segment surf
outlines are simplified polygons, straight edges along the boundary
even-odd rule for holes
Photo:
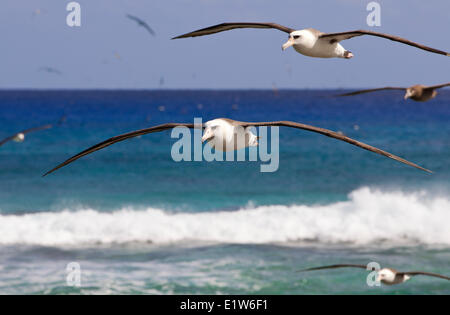
[[[407,192],[383,191],[367,187],[363,187],[350,193],[347,200],[324,205],[286,205],[250,206],[232,211],[188,212],[173,212],[155,208],[137,209],[130,207],[111,212],[101,212],[94,209],[63,209],[58,212],[44,212],[19,215],[0,215],[0,244],[5,245],[21,244],[47,246],[82,246],[100,244],[123,244],[133,242],[142,242],[158,244],[167,244],[188,241],[222,243],[253,244],[311,242],[328,244],[349,243],[357,245],[365,245],[386,240],[393,244],[402,244],[409,243],[450,245],[450,230],[447,225],[450,220],[450,199],[446,196],[435,196],[425,191]]]

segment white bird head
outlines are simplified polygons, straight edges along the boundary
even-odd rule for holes
[[[386,284],[393,284],[395,281],[395,274],[392,270],[385,268],[384,268],[380,270],[379,269],[376,280]]]
[[[215,125],[217,126],[207,126],[204,131],[203,135],[201,139],[202,142],[208,142],[212,140],[215,136],[215,131],[219,126]]]
[[[314,44],[315,40],[314,36],[310,31],[306,30],[299,30],[293,32],[289,34],[289,38],[287,42],[282,45],[282,50],[285,50],[290,47],[295,45],[296,46],[301,46],[308,47]]]
[[[410,98],[416,94],[416,90],[412,88],[408,88],[407,87],[406,92],[404,96],[404,98],[406,101],[409,97]]]
[[[13,139],[13,141],[18,142],[23,142],[25,138],[25,135],[22,133],[18,133]]]
[[[245,133],[245,141],[246,145],[252,147],[252,146],[255,147],[259,145],[258,141],[259,137],[252,133],[250,129],[248,128],[246,128]]]

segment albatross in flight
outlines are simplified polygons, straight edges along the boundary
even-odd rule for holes
[[[440,54],[446,56],[450,56],[450,53],[436,49],[417,43],[408,40],[397,36],[365,30],[359,30],[335,33],[324,33],[312,28],[297,30],[274,23],[224,23],[198,30],[172,38],[173,39],[202,36],[209,35],[238,28],[250,28],[277,29],[289,34],[289,39],[282,47],[283,51],[292,45],[298,53],[311,57],[326,58],[344,58],[349,59],[353,57],[353,54],[342,46],[339,42],[358,36],[367,35],[379,37],[395,41],[434,53]]]
[[[447,280],[450,280],[450,277],[434,273],[429,272],[419,271],[401,272],[391,268],[382,268],[377,272],[377,276],[376,280],[384,284],[389,285],[399,284],[405,282],[414,276],[421,275],[435,277]],[[367,266],[363,265],[353,264],[337,264],[335,265],[331,265],[311,268],[300,270],[300,272],[320,270],[328,269],[347,268],[358,268],[367,270]]]
[[[256,122],[245,122],[237,121],[225,118],[218,118],[199,125],[191,123],[167,123],[123,134],[110,138],[91,147],[77,154],[58,165],[43,175],[45,176],[73,162],[82,157],[121,141],[151,133],[162,131],[177,127],[198,128],[204,128],[202,142],[206,142],[215,149],[221,151],[231,151],[258,145],[258,137],[250,131],[249,127],[268,126],[281,126],[306,130],[317,133],[343,141],[367,150],[387,157],[430,173],[431,171],[390,153],[358,141],[333,131],[309,125],[288,121]]]
[[[405,91],[404,100],[409,98],[415,101],[420,101],[424,102],[434,98],[437,94],[436,89],[442,88],[450,85],[450,83],[441,84],[432,86],[426,86],[418,84],[407,88],[403,87],[387,87],[361,90],[342,94],[335,95],[339,97],[344,96],[352,96],[356,95],[384,90],[400,90]]]
[[[155,32],[153,30],[146,22],[139,18],[129,14],[125,15],[130,19],[134,21],[140,26],[146,29],[151,35],[156,36]]]
[[[38,131],[49,129],[53,127],[53,124],[46,124],[44,125],[27,129],[17,133],[4,139],[0,141],[0,147],[4,144],[9,141],[19,142],[23,142],[25,140],[25,136],[26,134]],[[56,124],[56,125],[60,125],[66,121],[66,117],[65,115],[60,118]]]
[[[45,125],[28,129],[24,130],[6,138],[0,141],[0,146],[1,146],[9,141],[19,142],[23,142],[25,139],[25,135],[29,133],[44,130],[49,129],[53,127],[53,125],[51,124],[47,124]]]

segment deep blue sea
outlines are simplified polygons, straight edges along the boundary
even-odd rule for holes
[[[23,143],[9,142],[0,147],[0,294],[18,293],[31,294],[189,294],[450,294],[450,282],[441,279],[418,276],[399,286],[367,286],[367,272],[358,268],[298,273],[299,269],[335,263],[374,263],[404,271],[419,270],[450,274],[450,91],[441,90],[435,100],[423,103],[404,101],[401,92],[384,92],[345,98],[330,97],[338,91],[324,90],[176,91],[112,91],[0,91],[0,138],[66,117],[66,122],[51,129],[29,134]],[[334,130],[412,161],[435,172],[430,174],[337,140],[306,131],[280,127],[279,170],[272,173],[260,173],[261,162],[173,162],[170,149],[176,141],[169,131],[151,134],[119,143],[85,157],[45,177],[44,173],[73,155],[112,136],[166,122],[192,122],[195,117],[207,120],[223,117],[244,121],[291,120]],[[73,262],[80,264],[81,287],[68,286],[66,266]]]

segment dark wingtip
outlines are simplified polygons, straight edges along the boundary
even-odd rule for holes
[[[425,168],[413,163],[413,165],[410,165],[416,168],[431,174],[434,174],[434,172],[430,170]]]
[[[434,174],[434,172],[428,169],[418,166],[417,168],[426,172],[430,174]]]
[[[409,162],[410,163],[404,163],[406,164],[414,167],[421,170],[426,172],[430,174],[434,174],[434,172],[430,170],[425,168],[413,163]]]
[[[41,176],[44,177],[45,177],[51,173],[53,171],[50,171],[46,172],[46,173]]]
[[[49,171],[47,171],[44,175],[43,173],[42,177],[45,177],[50,174],[62,167],[64,165],[58,165],[58,166],[54,168]]]

